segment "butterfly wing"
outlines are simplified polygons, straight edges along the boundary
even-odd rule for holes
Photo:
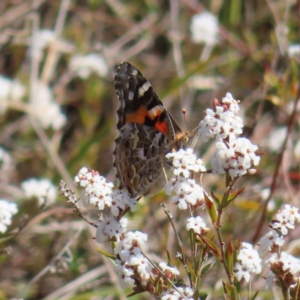
[[[119,134],[115,142],[114,159],[114,166],[116,170],[116,175],[119,181],[119,188],[127,190],[132,197],[136,197],[154,194],[161,189],[162,189],[166,181],[165,175],[171,167],[165,158],[166,154],[171,151],[170,144],[175,140],[176,134],[181,133],[180,128],[164,108],[162,103],[149,82],[135,67],[125,61],[118,67],[115,79],[115,88],[119,101],[117,129],[119,130]]]

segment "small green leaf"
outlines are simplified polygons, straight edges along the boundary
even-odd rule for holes
[[[233,201],[243,192],[245,188],[243,188],[241,189],[230,194],[230,195],[227,200],[228,204]]]
[[[219,198],[215,195],[213,191],[211,191],[211,195],[217,206],[218,209],[220,206],[220,202]]]
[[[239,298],[238,299],[238,294],[235,286],[229,283],[224,283],[223,281],[223,286],[225,297],[226,300],[238,300]]]
[[[234,254],[235,250],[232,241],[232,237],[230,237],[229,242],[226,249],[225,254],[225,259],[226,265],[228,269],[230,274],[232,277],[234,276],[233,271]]]
[[[212,241],[209,239],[205,237],[201,236],[201,238],[204,242],[218,259],[220,260],[218,261],[222,261],[222,256],[220,250],[219,250],[217,245]]]
[[[215,261],[211,263],[209,263],[202,268],[201,272],[201,276],[202,276],[210,270],[215,263]]]
[[[187,259],[186,263],[189,271],[189,276],[193,284],[196,282],[196,274],[194,268],[188,259]]]
[[[207,193],[204,193],[205,201],[206,208],[211,220],[212,224],[214,224],[216,223],[218,218],[218,214],[216,208],[214,204],[211,200],[206,194]]]

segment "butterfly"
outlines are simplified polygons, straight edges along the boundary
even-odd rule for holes
[[[118,135],[115,140],[114,157],[114,161],[113,165],[116,171],[116,176],[119,182],[119,188],[125,190],[132,197],[139,198],[143,196],[151,196],[160,191],[164,186],[172,171],[172,163],[166,159],[165,154],[189,147],[194,139],[195,135],[182,131],[170,114],[167,112],[158,96],[147,79],[142,75],[140,71],[128,62],[123,62],[118,66],[114,80],[116,93],[119,100],[119,107],[117,111],[118,120],[117,123]]]

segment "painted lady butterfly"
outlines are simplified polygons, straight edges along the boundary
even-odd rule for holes
[[[118,118],[117,127],[119,134],[115,141],[114,158],[114,166],[116,170],[116,175],[119,182],[119,188],[127,191],[131,197],[151,196],[161,190],[164,186],[168,177],[172,170],[172,163],[166,159],[165,155],[174,149],[176,150],[189,147],[194,139],[192,134],[182,132],[178,125],[171,116],[165,109],[160,99],[155,92],[148,80],[134,66],[127,62],[123,62],[118,66],[114,81],[115,81],[115,89],[120,103],[117,112]]]

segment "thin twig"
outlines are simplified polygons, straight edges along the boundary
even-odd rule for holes
[[[219,210],[218,208],[218,216],[215,228],[216,230],[219,243],[221,252],[222,259],[222,263],[224,266],[225,271],[227,275],[228,279],[231,284],[233,284],[233,281],[227,266],[226,263],[224,249],[224,244],[225,244],[222,239],[220,229],[222,227],[221,222],[221,220],[224,209],[222,206]],[[221,206],[223,202],[227,200],[235,183],[236,183],[237,178],[234,178],[231,183],[227,188],[227,190],[224,194],[221,204]]]
[[[188,270],[186,262],[186,258],[184,254],[182,246],[184,246],[183,245],[180,238],[178,233],[176,229],[173,221],[173,217],[170,212],[171,211],[168,211],[165,203],[162,203],[161,205],[170,222],[177,239],[180,250],[180,259],[183,264],[183,266],[185,269],[188,275],[190,274],[189,270]]]

